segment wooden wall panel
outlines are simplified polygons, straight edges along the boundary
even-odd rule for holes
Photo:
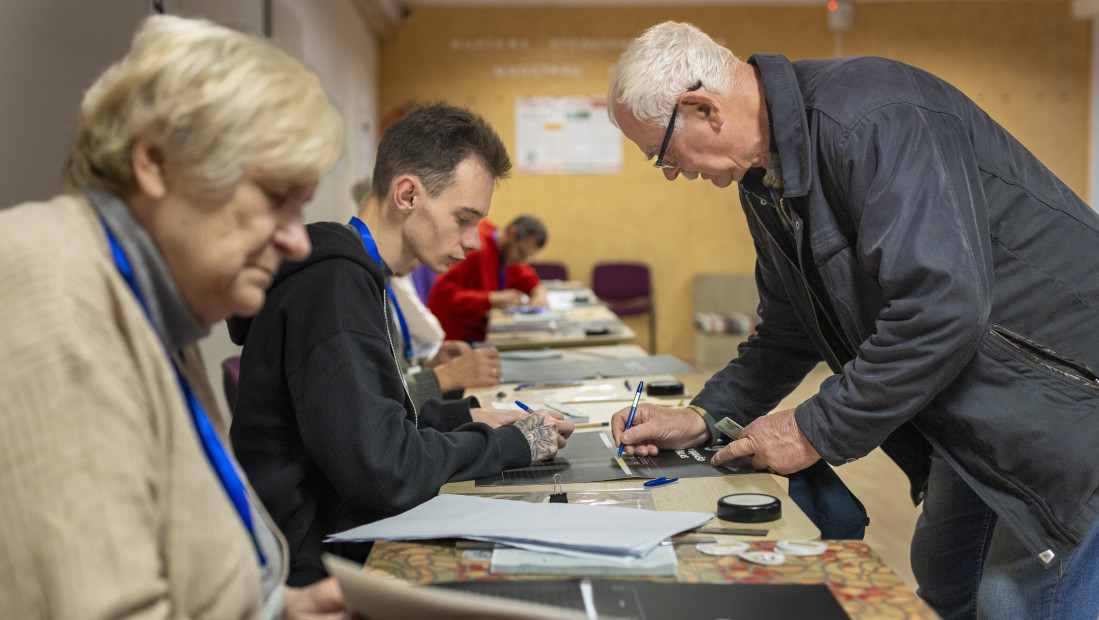
[[[740,7],[694,6],[619,8],[555,7],[527,8],[418,6],[381,46],[380,109],[382,115],[410,100],[445,100],[475,109],[494,125],[511,150],[515,145],[515,98],[529,96],[603,96],[622,42],[652,24],[669,19],[693,22],[743,58],[755,52],[785,53],[790,59],[833,56],[838,40],[827,28],[824,7]],[[1091,24],[1072,19],[1070,1],[1034,0],[993,2],[908,2],[856,3],[853,28],[842,36],[843,53],[887,56],[915,64],[949,80],[981,104],[1081,195],[1086,195]],[[624,141],[624,166],[619,174],[538,175],[517,173],[497,190],[490,218],[500,224],[525,211],[542,217],[550,229],[550,242],[538,259],[566,262],[574,278],[589,281],[592,264],[602,260],[644,260],[654,268],[660,352],[690,358],[691,282],[694,272],[752,271],[754,254],[735,191],[718,189],[702,181],[665,181],[632,144]],[[545,65],[568,68],[563,77],[499,77],[510,69],[536,70]]]

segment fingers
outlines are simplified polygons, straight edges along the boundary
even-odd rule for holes
[[[462,355],[473,350],[467,342],[458,340],[447,340],[442,345],[443,349],[450,351],[455,355]]]
[[[560,412],[554,410],[546,409],[540,409],[539,412],[548,417],[552,418],[556,420],[564,420],[564,415]]]
[[[499,360],[499,350],[492,346],[480,347],[476,349],[472,349],[467,352],[472,352],[480,356],[496,360]]]
[[[742,456],[751,455],[755,454],[756,449],[753,438],[742,435],[742,438],[734,441],[726,445],[722,450],[715,454],[711,460],[711,465],[718,466]]]
[[[561,419],[554,419],[553,422],[555,425],[559,436],[562,437],[562,441],[570,436],[575,429],[575,425],[571,422]],[[562,447],[565,443],[561,443]]]

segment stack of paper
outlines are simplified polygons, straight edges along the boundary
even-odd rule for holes
[[[410,540],[445,538],[463,538],[501,543],[532,550],[582,557],[618,558],[625,561],[645,555],[663,540],[680,532],[698,527],[710,521],[714,516],[708,513],[636,510],[602,506],[562,504],[536,504],[471,496],[442,495],[402,514],[329,536],[328,542],[356,542],[393,539]]]
[[[674,547],[666,545],[659,545],[646,555],[636,558],[631,558],[628,562],[598,558],[576,558],[554,553],[544,553],[508,547],[497,548],[492,551],[491,568],[492,573],[558,575],[642,575],[675,576],[678,572],[678,561]]]

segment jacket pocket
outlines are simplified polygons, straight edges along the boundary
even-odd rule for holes
[[[992,342],[1008,354],[1055,381],[1066,388],[1059,390],[1067,396],[1078,398],[1093,398],[1099,396],[1099,376],[1086,365],[1039,343],[1017,332],[999,324],[995,324],[990,331]]]

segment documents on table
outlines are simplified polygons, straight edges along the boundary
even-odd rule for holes
[[[548,360],[543,356],[537,356],[524,360],[505,357],[501,353],[502,383],[510,383],[555,381],[644,376],[663,374],[699,374],[699,369],[671,355],[661,355],[619,359],[567,360]]]
[[[545,553],[507,547],[492,550],[491,569],[492,573],[558,575],[642,575],[673,576],[677,574],[678,562],[674,546],[659,545],[647,554],[627,562],[606,560],[599,558],[578,558],[552,553]]]
[[[693,448],[682,450],[663,450],[653,456],[623,456],[625,467],[614,463],[617,449],[609,429],[590,432],[573,433],[562,448],[553,459],[531,463],[527,466],[505,470],[498,475],[475,480],[477,487],[540,484],[552,484],[554,475],[559,474],[563,483],[595,482],[636,478],[682,478],[715,477],[741,473],[757,473],[751,465],[752,456],[740,457],[717,467],[709,464],[714,451],[706,447]]]
[[[670,536],[708,523],[714,516],[710,513],[636,510],[601,506],[550,503],[542,504],[457,495],[442,495],[401,514],[329,536],[328,542],[357,542],[379,540],[417,540],[443,538],[463,538],[501,543],[531,550],[563,554],[576,557],[635,558],[646,554]]]

